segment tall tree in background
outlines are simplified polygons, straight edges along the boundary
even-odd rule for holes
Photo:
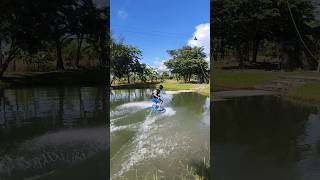
[[[52,60],[47,58],[54,58],[57,70],[65,70],[64,57],[69,61],[73,61],[75,67],[79,67],[79,62],[82,56],[81,52],[86,51],[87,62],[97,59],[100,63],[99,67],[108,66],[108,57],[109,52],[108,43],[109,41],[107,32],[109,24],[108,23],[108,7],[97,7],[92,0],[51,0],[47,1],[35,0],[2,0],[0,3],[0,9],[1,13],[0,20],[0,61],[0,78],[8,68],[10,62],[19,59],[28,62],[40,64],[43,59],[43,63],[47,63]],[[45,58],[41,58],[45,51],[49,55]]]
[[[303,41],[305,41],[308,48],[313,49],[308,36],[312,35],[310,30],[312,29],[311,24],[315,21],[314,14],[314,6],[310,0],[252,0],[248,1],[228,0],[223,1],[213,0],[211,2],[212,13],[212,32],[211,41],[216,43],[212,46],[215,59],[224,59],[226,50],[234,51],[240,66],[243,66],[245,62],[255,63],[257,60],[258,53],[262,43],[267,42],[278,43],[281,50],[279,55],[283,69],[291,69],[303,67],[303,64],[309,64],[309,66],[314,67],[316,61],[308,51]]]
[[[178,75],[183,77],[186,82],[191,80],[192,75],[197,75],[202,84],[205,80],[208,81],[208,74],[207,76],[208,70],[208,62],[204,59],[206,58],[206,54],[204,52],[204,48],[202,47],[197,47],[185,46],[179,49],[171,50],[166,51],[170,54],[170,59],[164,63],[167,67],[169,69],[170,69],[172,73],[177,73]]]
[[[111,72],[113,73],[115,77],[120,78],[127,77],[127,82],[130,83],[130,75],[138,70],[139,73],[141,69],[137,68],[137,65],[140,64],[139,62],[142,52],[141,50],[135,47],[127,45],[121,42],[117,43],[118,42],[113,42],[111,46]]]
[[[108,56],[111,52],[109,50],[110,46],[109,42],[111,41],[109,34],[107,33],[109,28],[108,20],[109,14],[108,16],[109,10],[108,8],[100,8],[102,9],[97,9],[95,12],[94,19],[92,19],[91,23],[88,28],[89,30],[90,28],[89,36],[87,40],[87,41],[94,49],[99,55],[99,62],[102,67],[106,67],[104,66],[111,67],[108,63]]]
[[[314,58],[312,57],[314,52],[311,52],[308,50],[313,49],[313,45],[308,37],[308,36],[312,35],[312,28],[311,24],[315,21],[315,13],[313,3],[309,0],[292,0],[288,1],[284,1],[275,5],[279,11],[281,15],[275,23],[276,23],[272,30],[277,42],[279,43],[281,48],[280,53],[281,64],[285,69],[292,70],[296,68],[314,67],[316,63]],[[281,28],[277,28],[278,25]]]
[[[42,29],[41,18],[37,14],[39,8],[39,4],[35,3],[31,3],[27,0],[2,0],[0,3],[0,8],[1,13],[0,20],[0,27],[1,55],[3,58],[3,62],[0,67],[0,79],[4,73],[7,69],[11,61],[13,61],[21,49],[30,53],[35,53],[39,49],[43,47],[43,40],[45,35],[38,32]],[[25,8],[19,8],[23,6]]]
[[[71,16],[68,16],[70,24],[71,31],[72,31],[76,38],[77,46],[76,52],[76,56],[74,64],[77,67],[79,67],[79,63],[81,56],[81,52],[85,39],[90,33],[90,29],[95,19],[95,12],[96,10],[92,0],[79,0],[76,5],[76,9],[71,12]]]

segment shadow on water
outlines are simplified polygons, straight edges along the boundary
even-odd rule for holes
[[[315,172],[320,171],[320,153],[314,152],[320,148],[316,146],[320,139],[320,115],[317,107],[308,107],[301,105],[292,103],[277,97],[269,96],[262,96],[260,97],[251,97],[235,98],[227,101],[215,102],[213,110],[213,125],[214,129],[211,141],[213,145],[214,157],[214,179],[244,179],[248,180],[253,179],[286,179],[297,180],[304,179],[308,176],[311,180],[320,178],[320,174]]]
[[[71,179],[67,177],[81,177],[79,179],[85,179],[89,176],[99,179],[106,179],[109,167],[107,161],[108,147],[107,136],[108,132],[106,119],[108,115],[107,97],[103,87],[64,87],[60,88],[38,88],[8,89],[0,91],[0,179],[22,179],[20,177],[36,179],[49,179],[53,177],[60,179]]]

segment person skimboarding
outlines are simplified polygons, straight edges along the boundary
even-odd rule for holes
[[[154,90],[152,94],[152,102],[154,102],[158,108],[158,109],[162,108],[163,101],[160,96],[160,92],[162,91],[163,87],[161,84],[158,89]]]

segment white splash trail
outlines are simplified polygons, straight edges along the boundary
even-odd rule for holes
[[[117,107],[117,109],[126,109],[130,108],[137,109],[144,109],[152,106],[153,103],[149,101],[144,101],[140,102],[132,102],[123,104]]]
[[[120,126],[116,126],[112,124],[110,126],[110,133],[113,134],[115,132],[120,131],[126,129],[134,129],[138,128],[139,124],[142,124],[140,123],[136,123],[127,125]]]
[[[115,117],[119,116],[123,116],[127,114],[130,114],[135,113],[141,110],[151,107],[153,103],[150,101],[143,101],[139,102],[133,102],[127,103],[120,105],[114,110],[110,112],[110,116],[111,118]],[[117,118],[113,118],[115,119]]]
[[[162,118],[175,115],[177,112],[170,107],[166,107],[166,112],[162,113],[156,113],[151,111],[149,115],[148,115],[143,123],[141,123],[137,137],[131,142],[134,147],[133,151],[127,155],[127,160],[121,164],[121,170],[113,176],[117,177],[121,176],[124,172],[128,171],[131,167],[140,162],[147,159],[168,153],[173,150],[169,144],[175,143],[173,142],[168,142],[160,137],[158,136],[153,136],[155,131],[158,127],[153,124],[158,120]],[[157,141],[159,143],[153,143]]]
[[[205,124],[210,126],[210,98],[207,98],[205,102],[204,107],[205,110],[203,114],[202,122],[205,123]]]

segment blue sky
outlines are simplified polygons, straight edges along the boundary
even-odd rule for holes
[[[143,51],[142,62],[146,63],[153,67],[164,68],[163,62],[169,58],[166,50],[179,48],[184,45],[188,44],[194,46],[203,46],[206,48],[206,52],[209,53],[210,31],[209,21],[210,19],[210,0],[110,0],[110,12],[111,30],[113,37],[118,38],[123,37],[126,44],[134,45]],[[199,41],[193,41],[194,33],[198,40]]]

